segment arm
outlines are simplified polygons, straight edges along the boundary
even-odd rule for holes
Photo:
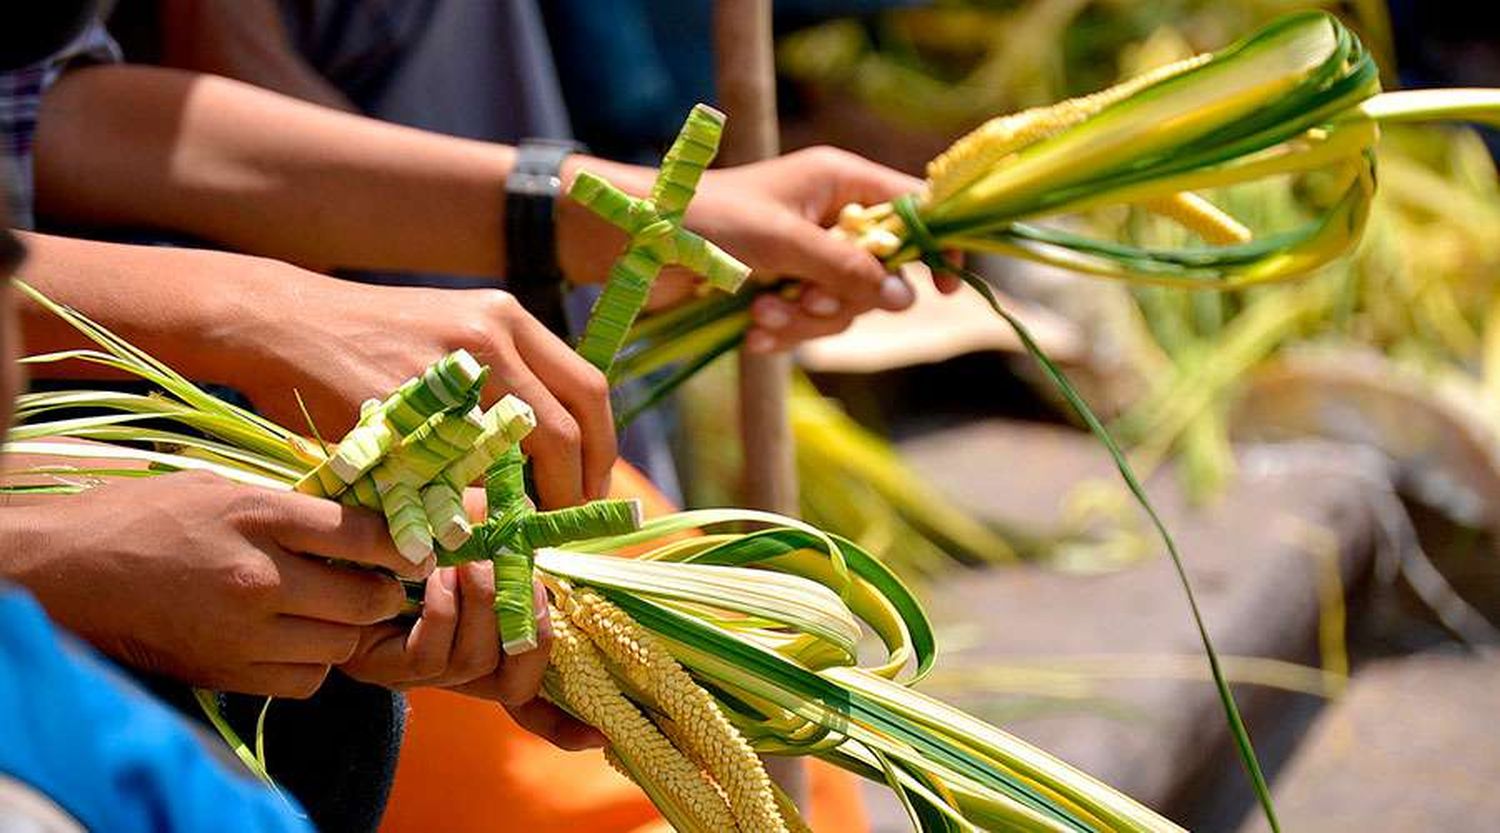
[[[306,697],[320,685],[330,666],[350,658],[364,628],[397,615],[405,596],[393,577],[321,561],[327,557],[381,567],[413,579],[428,574],[433,564],[412,565],[396,552],[380,516],[307,496],[246,487],[198,472],[124,481],[92,490],[86,495],[57,498],[44,513],[31,508],[0,508],[0,540],[5,543],[0,575],[30,589],[54,619],[123,663],[219,690]]]
[[[307,265],[499,275],[506,264],[502,235],[504,181],[514,161],[512,148],[424,132],[335,111],[221,78],[147,67],[109,66],[75,71],[52,88],[43,102],[37,141],[38,208],[47,216],[71,222],[158,227],[194,234],[235,249]],[[875,202],[918,187],[917,181],[848,154],[819,148],[706,176],[687,222],[766,275],[801,277],[820,287],[798,307],[780,310],[795,319],[776,328],[772,346],[842,326],[855,314],[872,308],[899,309],[911,304],[911,290],[864,251],[821,232],[846,201]],[[625,241],[621,232],[565,199],[558,217],[559,257],[568,279],[580,283],[600,281]],[[648,192],[654,171],[593,158],[574,156],[564,170],[565,183],[585,167],[637,195]]]
[[[369,286],[325,277],[268,259],[200,250],[118,245],[33,234],[25,237],[31,253],[20,275],[55,300],[70,305],[195,380],[225,383],[248,395],[260,411],[284,426],[306,431],[293,391],[300,392],[321,435],[335,439],[351,426],[362,400],[385,393],[448,352],[462,347],[493,368],[484,401],[515,392],[535,409],[540,424],[523,444],[535,462],[539,497],[548,506],[567,506],[605,493],[615,452],[613,421],[603,377],[501,291]],[[84,346],[80,334],[31,303],[20,303],[28,353],[37,353]],[[98,369],[79,365],[46,365],[38,373],[99,376]]]
[[[102,485],[81,496],[53,498],[48,512],[0,505],[0,575],[30,589],[52,618],[124,664],[216,690],[305,698],[318,689],[332,666],[343,664],[366,679],[391,685],[445,685],[467,694],[500,701],[526,728],[569,750],[602,745],[599,733],[536,697],[548,659],[547,645],[520,657],[499,659],[489,565],[468,565],[462,578],[451,568],[432,574],[432,561],[413,566],[394,550],[382,516],[317,498],[238,485],[204,473],[181,473]],[[411,628],[392,624],[406,597],[393,577],[342,562],[382,568],[409,579],[428,577],[425,615]]]
[[[503,185],[514,156],[510,148],[431,134],[317,106],[226,79],[172,70],[126,65],[87,68],[70,73],[47,93],[35,140],[38,212],[64,221],[169,229],[203,237],[234,249],[318,268],[426,269],[465,274],[499,274],[505,258],[497,219],[503,214]]]

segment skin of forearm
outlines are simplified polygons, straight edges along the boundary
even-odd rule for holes
[[[37,511],[30,501],[6,495],[0,502],[0,554],[0,577],[25,586],[33,584],[38,570],[45,570],[45,559],[40,556],[44,546],[49,513]],[[10,465],[5,458],[0,458],[0,462]],[[54,496],[54,500],[71,500]]]
[[[309,415],[320,432],[336,436],[348,429],[361,399],[384,394],[444,352],[464,347],[496,365],[496,383],[519,384],[529,378],[498,301],[503,293],[368,285],[317,274],[271,259],[203,250],[121,245],[33,234],[25,236],[32,253],[20,275],[55,301],[72,306],[193,381],[222,383],[246,395],[263,415],[290,428],[304,426]],[[33,354],[93,346],[81,334],[34,303],[22,302],[26,351]],[[50,378],[121,378],[96,365],[71,361],[33,365],[33,373]]]
[[[30,254],[18,275],[56,301],[71,306],[194,380],[234,383],[246,367],[264,359],[265,334],[257,332],[254,322],[266,320],[253,309],[297,309],[299,289],[288,267],[267,259],[202,250],[112,244],[37,234],[23,234]],[[33,303],[18,301],[25,351],[31,355],[92,345],[72,327]],[[111,376],[105,368],[74,362],[32,366],[31,374],[53,378],[101,378]]]
[[[503,275],[504,182],[515,157],[510,147],[440,135],[336,111],[223,78],[166,69],[125,65],[87,68],[70,73],[48,92],[41,109],[36,147],[37,208],[43,216],[74,223],[157,228],[195,235],[243,252],[272,257],[322,271],[334,267]],[[623,234],[566,200],[559,206],[559,251],[565,274],[575,282],[601,282],[607,264],[623,242]],[[651,170],[577,157],[565,170],[565,184],[584,166],[638,195],[650,187]]]

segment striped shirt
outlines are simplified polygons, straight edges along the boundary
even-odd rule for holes
[[[32,199],[33,195],[32,152],[39,108],[43,95],[67,69],[79,63],[99,63],[120,61],[120,52],[99,21],[95,21],[65,48],[47,59],[19,69],[0,71],[0,182],[10,199],[10,214],[12,226],[31,229],[33,223]]]

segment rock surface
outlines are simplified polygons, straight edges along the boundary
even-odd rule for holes
[[[1324,710],[1277,781],[1274,793],[1283,830],[1325,833],[1406,833],[1423,830],[1450,833],[1479,833],[1500,828],[1500,724],[1495,718],[1500,700],[1500,652],[1480,654],[1422,654],[1377,662],[1359,669],[1344,697]],[[1260,820],[1250,820],[1242,833],[1263,833],[1269,828]]]
[[[1197,829],[1234,829],[1250,806],[1217,696],[1207,679],[1202,650],[1171,563],[1141,517],[1138,561],[1123,569],[1094,575],[1070,574],[1035,566],[955,573],[926,590],[945,645],[944,674],[926,688],[1003,725],[1010,731]],[[1372,549],[1370,492],[1381,488],[1366,459],[1345,446],[1320,445],[1288,451],[1251,450],[1231,488],[1211,506],[1188,507],[1168,471],[1151,478],[1147,488],[1176,538],[1216,645],[1224,656],[1259,657],[1316,664],[1320,575],[1326,583],[1336,558],[1342,583],[1355,582],[1367,569]],[[1066,501],[1080,483],[1111,484],[1102,493],[1124,495],[1106,453],[1092,438],[1078,431],[1030,423],[987,421],[907,440],[901,449],[913,465],[979,516],[1030,532],[1054,529]],[[1276,762],[1305,727],[1320,698],[1242,685],[1235,688],[1264,759]],[[908,829],[898,807],[873,789],[871,803],[879,833]],[[1021,694],[973,694],[992,683]],[[1069,660],[1074,674],[1057,677],[1055,658]],[[1200,795],[1223,796],[1213,808],[1188,799]],[[953,697],[953,684],[972,693]],[[1248,674],[1264,670],[1253,666],[1234,669]],[[1341,599],[1343,587],[1323,585]]]

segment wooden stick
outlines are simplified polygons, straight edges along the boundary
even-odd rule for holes
[[[725,165],[737,165],[774,157],[779,152],[770,0],[718,0],[715,5],[715,37],[718,101],[728,118],[718,160]],[[786,353],[767,356],[740,353],[739,403],[743,452],[742,497],[747,506],[792,515],[798,510],[794,448],[786,413],[790,358]]]
[[[777,156],[780,136],[776,106],[771,0],[715,0],[714,29],[718,104],[728,117],[718,159],[721,165],[739,165]],[[791,366],[790,354],[757,355],[742,351],[739,356],[739,407],[743,465],[741,476],[743,502],[749,507],[792,515],[798,510],[794,447],[786,410]],[[798,806],[806,807],[808,796],[805,769],[796,758],[767,758],[767,771]]]

